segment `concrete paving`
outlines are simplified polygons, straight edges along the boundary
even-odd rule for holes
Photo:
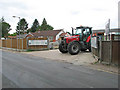
[[[39,51],[28,52],[24,52],[22,53],[29,54],[35,56],[37,56],[48,59],[62,61],[72,63],[76,65],[88,65],[97,61],[97,60],[94,59],[91,53],[86,51],[87,52],[83,52],[76,55],[70,55],[69,53],[63,54],[61,52],[60,53],[58,49],[54,50]]]
[[[109,66],[104,64],[97,63],[96,65],[97,60],[93,57],[92,53],[87,51],[85,52],[80,52],[79,54],[75,55],[70,55],[69,53],[63,54],[61,52],[60,53],[58,49],[54,50],[52,50],[40,51],[26,52],[22,52],[22,53],[34,56],[45,58],[51,60],[57,60],[57,61],[70,63],[76,65],[82,65],[90,68],[99,70],[108,72],[113,73],[118,73],[118,67],[113,66]]]

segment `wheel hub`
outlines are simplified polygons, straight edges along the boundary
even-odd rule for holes
[[[77,45],[73,45],[72,47],[72,51],[75,52],[79,51],[78,50],[78,46]]]

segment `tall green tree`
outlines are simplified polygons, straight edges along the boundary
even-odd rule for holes
[[[18,34],[16,32],[12,34],[8,33],[9,36],[16,36]]]
[[[12,29],[10,28],[11,26],[9,23],[5,22],[4,18],[2,17],[0,21],[0,35],[1,33],[3,34],[1,35],[0,36],[0,39],[2,37],[7,38],[8,36],[8,32]]]
[[[35,19],[32,26],[30,31],[32,32],[36,32],[38,30],[40,25],[39,24],[38,20],[36,19]]]
[[[27,32],[28,24],[26,20],[27,19],[22,18],[22,20],[21,18],[17,25],[16,29],[16,33],[18,34],[20,34],[18,33],[23,34]]]
[[[29,28],[28,30],[27,28],[27,33],[31,32],[31,28]]]
[[[47,22],[45,18],[44,18],[42,23],[40,27],[41,32],[42,31],[47,30],[53,30],[54,29],[51,25],[47,24]]]

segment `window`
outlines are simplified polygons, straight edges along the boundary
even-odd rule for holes
[[[43,38],[43,36],[39,36],[38,38]]]
[[[52,41],[53,41],[53,36],[48,36],[49,40]]]

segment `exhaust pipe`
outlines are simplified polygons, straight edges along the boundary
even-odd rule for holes
[[[72,30],[72,37],[74,34],[74,28],[72,27],[71,26]]]

